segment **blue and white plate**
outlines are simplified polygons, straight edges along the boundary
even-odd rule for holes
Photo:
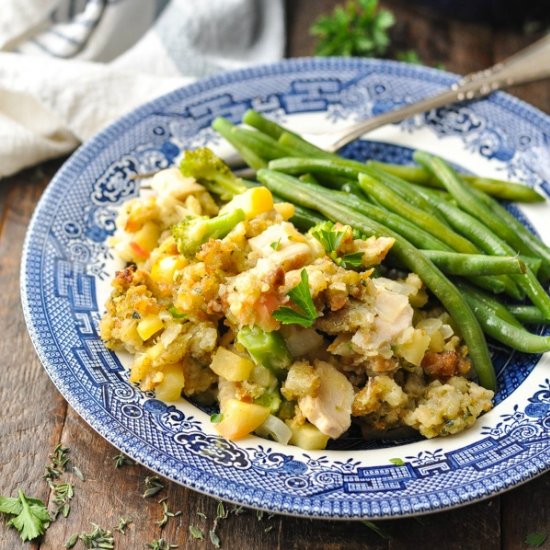
[[[115,123],[79,149],[60,170],[41,199],[27,235],[22,268],[22,300],[29,332],[47,372],[69,403],[101,435],[132,458],[172,480],[215,497],[275,512],[322,518],[389,518],[447,509],[496,494],[546,471],[550,465],[550,362],[548,356],[529,356],[498,347],[492,349],[500,383],[495,408],[463,434],[431,440],[367,443],[352,435],[326,451],[306,451],[254,437],[233,443],[216,436],[207,412],[190,403],[166,404],[128,384],[123,365],[126,358],[107,351],[98,337],[97,324],[110,289],[110,279],[120,265],[106,246],[119,205],[139,192],[139,182],[132,175],[172,166],[183,149],[209,145],[223,155],[229,150],[209,127],[213,118],[221,114],[237,122],[249,107],[262,111],[299,131],[325,131],[409,103],[451,85],[457,77],[435,70],[387,61],[327,58],[295,60],[214,76],[150,102]],[[350,156],[408,163],[414,147],[431,151],[472,172],[522,181],[550,195],[550,119],[539,111],[501,92],[481,102],[440,109],[376,131],[345,150]],[[549,206],[535,205],[512,211],[550,242]]]

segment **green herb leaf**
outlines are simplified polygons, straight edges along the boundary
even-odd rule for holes
[[[296,324],[308,328],[312,326],[313,322],[308,316],[303,314],[296,311],[291,308],[285,306],[281,306],[273,313],[273,317],[277,320],[283,324]]]
[[[394,18],[391,12],[378,9],[378,0],[349,0],[345,7],[337,6],[331,15],[325,15],[318,18],[310,29],[310,33],[319,39],[315,51],[315,55],[328,56],[333,56],[337,55],[350,56],[379,57],[386,53],[390,40],[388,30],[394,23]]]
[[[192,537],[197,540],[204,540],[204,534],[202,530],[198,528],[193,525],[189,525],[189,531]]]
[[[183,319],[187,317],[188,315],[174,306],[171,306],[168,310],[172,317],[176,319]]]
[[[142,496],[144,498],[148,498],[153,496],[160,492],[164,487],[159,477],[157,476],[147,476],[145,479],[145,490]]]
[[[113,460],[115,464],[115,468],[119,468],[126,465],[133,465],[136,463],[133,461],[128,457],[122,453],[119,454],[113,457]]]
[[[343,267],[348,268],[352,267],[357,268],[362,267],[363,257],[364,256],[363,252],[357,252],[353,253],[347,254],[338,259],[337,263]]]
[[[220,539],[218,535],[214,529],[209,530],[209,536],[210,540],[214,547],[218,549],[221,547],[221,543]]]
[[[0,513],[8,514],[13,515],[17,515],[21,512],[22,508],[22,504],[18,498],[10,497],[6,497],[0,496]]]
[[[302,268],[301,275],[301,282],[287,294],[298,308],[298,311],[285,306],[278,308],[273,314],[274,318],[284,324],[297,324],[307,328],[312,326],[318,315],[310,293],[308,275],[306,270]]]
[[[94,523],[92,523],[93,530],[89,533],[82,532],[79,536],[80,539],[86,548],[99,548],[109,550],[114,549],[114,539],[110,530],[106,530]]]
[[[223,419],[223,414],[221,413],[215,413],[210,416],[210,421],[213,423],[220,423]]]
[[[400,458],[393,458],[389,459],[389,462],[397,466],[402,466],[405,464],[403,460]]]
[[[64,518],[68,517],[70,510],[70,502],[74,495],[74,489],[72,484],[68,483],[56,483],[50,482],[50,486],[53,492],[53,501],[56,506],[56,509],[54,513],[54,520],[61,511]]]
[[[525,539],[525,542],[528,547],[538,548],[543,546],[547,539],[547,534],[543,532],[534,532],[527,535]]]
[[[147,544],[147,547],[153,550],[169,550],[174,548],[178,548],[178,545],[168,543],[165,539],[161,538],[153,541],[152,542]]]
[[[274,250],[276,251],[280,249],[281,243],[281,239],[277,239],[279,240],[271,243],[270,242],[270,247]]]
[[[114,529],[125,535],[126,533],[126,529],[128,528],[129,524],[133,523],[133,520],[130,518],[119,517],[119,523],[117,527]]]
[[[35,539],[44,533],[51,521],[49,513],[43,502],[36,499],[27,499],[22,490],[18,490],[18,497],[21,507],[17,515],[8,522],[8,525],[15,527],[19,531],[20,536],[23,541]],[[8,504],[14,508],[13,502]],[[8,513],[13,515],[13,511]]]
[[[65,545],[65,548],[69,549],[73,548],[76,544],[79,538],[79,533],[75,533],[69,537],[66,541],[64,547]]]
[[[319,241],[327,253],[337,252],[340,246],[345,233],[344,231],[334,229],[334,224],[329,221],[315,225],[310,231],[311,235]]]

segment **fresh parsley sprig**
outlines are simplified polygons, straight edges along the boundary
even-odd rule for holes
[[[17,497],[6,497],[0,496],[0,512],[9,516],[15,516],[9,520],[8,525],[14,527],[19,533],[22,540],[25,541],[32,540],[44,534],[51,521],[51,518],[47,508],[41,500],[33,498],[27,497],[20,488]]]
[[[363,257],[363,252],[355,252],[339,256],[339,250],[346,233],[349,229],[346,225],[343,229],[336,228],[332,222],[327,221],[318,224],[310,229],[310,233],[314,238],[318,240],[325,250],[328,256],[337,264],[347,269],[352,268],[358,268],[362,267]]]
[[[379,9],[378,0],[350,0],[343,6],[337,6],[332,14],[319,17],[310,29],[311,34],[319,39],[315,52],[318,56],[332,56],[337,55],[350,56],[376,57],[385,55],[390,43],[389,30],[394,24],[395,20],[393,14],[387,10]]]
[[[283,324],[296,324],[307,328],[311,327],[318,316],[310,291],[308,275],[306,270],[302,269],[300,276],[301,280],[298,285],[288,292],[288,296],[295,305],[295,309],[286,306],[282,306],[275,310],[273,314],[274,318]]]

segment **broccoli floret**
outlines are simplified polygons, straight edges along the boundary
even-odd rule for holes
[[[234,195],[242,193],[247,189],[242,180],[233,174],[228,166],[208,148],[204,147],[191,151],[186,151],[180,166],[181,173],[185,176],[192,177],[209,191],[220,196],[221,200],[226,201],[230,200]]]
[[[236,209],[212,218],[205,216],[189,216],[180,222],[174,225],[171,230],[173,236],[176,241],[179,252],[186,256],[191,256],[195,254],[203,243],[211,239],[219,239],[225,237],[237,224],[245,219],[245,215],[243,209]]]
[[[237,336],[237,340],[248,352],[257,365],[261,365],[267,368],[278,377],[282,376],[292,363],[292,359],[282,336],[277,331],[267,332],[256,326],[245,326],[238,331]]]

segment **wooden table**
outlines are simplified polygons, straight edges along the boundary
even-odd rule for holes
[[[50,381],[41,366],[28,336],[20,307],[19,284],[19,267],[22,245],[30,217],[45,187],[61,163],[55,160],[39,168],[27,170],[3,181],[0,187],[1,222],[0,229],[0,334],[0,362],[2,375],[0,387],[0,494],[9,495],[21,486],[29,494],[47,501],[50,496],[42,475],[49,454],[59,441],[70,448],[72,457],[86,477],[85,483],[71,475],[65,476],[75,484],[75,496],[69,518],[54,522],[41,542],[23,545],[13,530],[0,526],[0,548],[10,550],[22,547],[59,550],[71,533],[89,529],[92,521],[108,528],[117,526],[120,515],[134,519],[126,535],[115,534],[117,548],[137,550],[161,536],[182,548],[212,548],[211,542],[194,540],[188,532],[191,524],[208,531],[215,516],[217,501],[169,482],[165,482],[165,490],[153,499],[142,499],[144,479],[150,473],[141,466],[127,466],[115,470],[113,460],[118,451],[98,435],[69,407]],[[483,550],[525,548],[524,539],[530,532],[543,531],[550,535],[550,472],[500,496],[452,511],[426,516],[420,520],[408,519],[379,522],[391,536],[387,541],[359,522],[314,521],[280,516],[259,520],[252,511],[221,521],[219,531],[222,547],[230,550],[267,549],[406,549],[433,548]],[[416,48],[428,64],[443,63],[448,70],[464,73],[487,66],[526,45],[538,36],[444,19],[417,11],[405,2],[387,1],[385,5],[393,11],[397,20],[394,43],[400,48]],[[312,54],[312,41],[306,30],[318,13],[332,7],[336,2],[327,0],[289,0],[288,5],[288,56]],[[547,82],[520,87],[513,93],[550,113],[550,87]],[[157,499],[167,496],[171,510],[182,510],[182,515],[171,520],[162,532],[156,523],[163,513]],[[209,519],[203,520],[196,512],[203,512]]]

